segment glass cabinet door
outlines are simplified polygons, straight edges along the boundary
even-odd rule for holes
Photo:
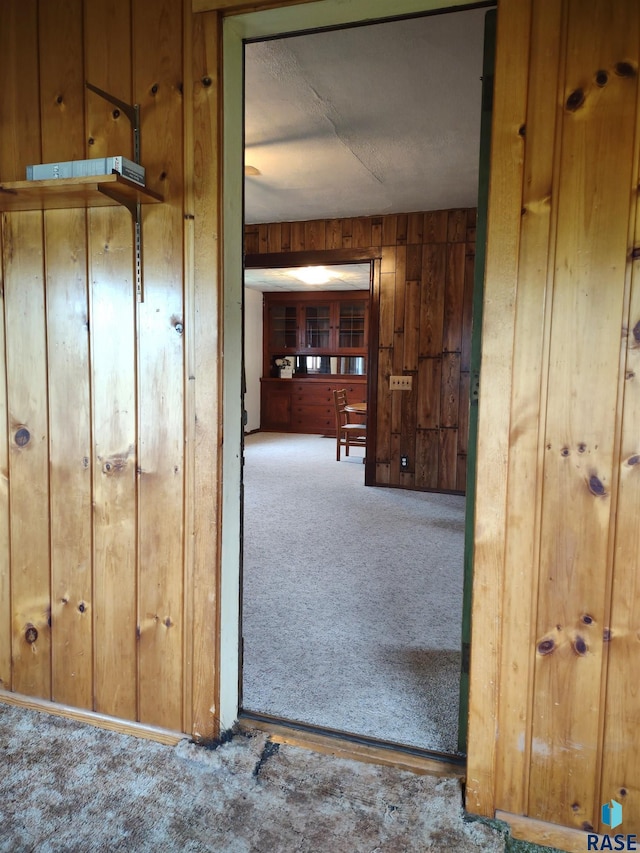
[[[365,326],[366,318],[366,303],[362,300],[352,303],[342,301],[339,305],[338,336],[338,347],[341,349],[362,349],[366,347],[366,330]]]
[[[303,346],[307,349],[329,349],[331,345],[331,317],[330,304],[311,304],[303,306],[303,315],[304,319],[303,328]]]
[[[282,350],[296,350],[298,345],[297,336],[298,325],[297,320],[297,305],[291,305],[281,304],[273,303],[270,308],[270,345],[271,349]]]

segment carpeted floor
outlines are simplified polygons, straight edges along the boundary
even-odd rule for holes
[[[363,449],[355,449],[352,461],[335,462],[335,441],[318,436],[259,433],[246,437],[243,610],[244,657],[242,702],[245,709],[447,753],[456,752],[463,568],[464,497],[364,486]]]
[[[419,776],[391,768],[368,765],[268,742],[264,734],[241,735],[214,751],[183,741],[174,748],[0,703],[0,853],[223,853],[421,853],[435,850],[450,853],[498,853],[505,850],[505,838],[498,831],[467,819],[462,808],[460,785],[456,779]]]

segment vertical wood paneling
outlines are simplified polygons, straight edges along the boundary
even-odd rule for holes
[[[143,261],[144,301],[138,307],[139,506],[138,619],[139,641],[139,717],[140,721],[177,730],[182,727],[182,696],[176,685],[182,684],[183,644],[182,556],[183,552],[183,435],[184,413],[183,387],[182,198],[183,175],[182,126],[182,8],[171,0],[133,0],[133,30],[135,63],[134,100],[141,106],[141,154],[147,170],[147,183],[161,189],[166,203],[146,208],[143,225],[144,251]]]
[[[595,84],[597,71],[623,61],[638,63],[638,8],[632,3],[612,5],[604,0],[591,0],[587,15],[583,4],[568,0],[568,42],[562,130],[553,312],[552,316],[544,470],[545,486],[541,524],[541,556],[530,785],[530,812],[539,818],[566,825],[597,824],[599,787],[594,770],[598,765],[603,632],[607,594],[611,493],[616,484],[612,465],[617,432],[615,421],[625,285],[625,264],[630,206],[629,193],[612,193],[608,187],[631,187],[634,150],[637,75],[613,74],[605,87]]]
[[[165,194],[165,204],[144,210],[143,243],[146,300],[138,310],[134,295],[133,221],[127,209],[61,210],[3,215],[0,230],[2,245],[0,351],[7,355],[0,374],[0,685],[9,689],[129,719],[190,731],[197,739],[215,737],[218,524],[218,336],[211,320],[218,316],[217,269],[218,115],[218,15],[200,15],[192,43],[190,2],[136,0],[10,1],[2,4],[0,35],[0,128],[0,174],[4,180],[22,179],[28,163],[133,153],[131,125],[119,109],[84,88],[85,79],[125,101],[142,103],[142,155],[149,185]],[[197,172],[187,229],[183,218],[184,172]],[[285,227],[276,226],[267,235],[272,251],[284,245]],[[181,89],[195,74],[196,88],[189,87],[190,113],[187,122]],[[188,327],[182,298],[185,277],[189,288]],[[189,543],[184,538],[184,510],[189,506]],[[183,340],[189,336],[189,360],[183,357]],[[182,138],[187,138],[193,154],[185,157]],[[190,466],[185,465],[185,436]]]
[[[0,689],[11,689],[11,585],[9,519],[9,456],[8,452],[6,360],[0,366]],[[0,323],[0,353],[5,353],[5,329],[4,322],[5,312],[3,262],[0,266],[0,308],[2,321]],[[0,258],[4,255],[2,251],[4,226],[4,217],[2,217],[0,228]]]
[[[546,318],[553,299],[547,293],[547,279],[553,277],[554,255],[549,253],[554,174],[554,148],[562,42],[562,5],[553,0],[536,3],[532,17],[531,68],[526,125],[526,154],[517,300],[516,339],[518,343],[513,352],[513,386],[511,402],[512,419],[510,437],[509,487],[504,605],[505,613],[513,612],[535,595],[539,554],[538,532],[542,483],[533,460],[539,459],[542,448],[541,428],[545,415],[542,382],[546,381],[545,330],[549,330]],[[535,639],[535,614],[530,607],[516,621],[508,621],[503,628],[504,642],[500,696],[501,741],[496,774],[497,796],[502,808],[513,813],[526,813],[526,775],[530,757],[530,709],[533,685],[532,656],[523,659],[522,638]],[[516,715],[511,710],[519,705],[522,709]]]
[[[618,462],[619,476],[615,561],[610,622],[608,627],[609,635],[605,725],[604,730],[602,779],[600,795],[601,802],[607,802],[613,797],[624,805],[624,826],[638,827],[640,823],[640,747],[638,740],[637,720],[640,716],[640,687],[637,680],[630,674],[636,672],[640,638],[638,631],[640,608],[640,577],[638,573],[638,556],[640,550],[640,442],[638,427],[640,420],[640,258],[633,262],[632,288],[627,336],[621,451]],[[636,201],[635,246],[640,245],[640,217]],[[636,140],[636,157],[638,157],[638,144]]]
[[[86,211],[76,209],[44,212],[46,275],[50,447],[52,635],[52,699],[69,705],[91,709],[93,704],[92,618],[93,614],[92,566],[91,446],[86,238]],[[83,21],[81,0],[71,0],[53,5],[40,1],[39,13],[42,137],[42,158],[46,162],[84,156]]]
[[[22,93],[25,82],[19,73],[18,57],[25,48],[29,57],[29,26],[34,27],[37,19],[35,2],[23,4],[15,1],[3,5],[3,25],[0,29],[0,57],[3,85],[0,89],[0,124],[3,134],[0,149],[0,174],[5,179],[21,179],[25,176],[20,167],[24,156],[38,157],[38,115],[24,116],[20,106],[21,96],[29,91],[37,95],[37,89],[32,83],[33,75],[27,76],[27,92]],[[11,689],[12,634],[10,534],[10,493],[9,460],[8,409],[6,378],[7,365],[3,357],[0,384],[0,643],[0,679],[4,688]],[[0,280],[3,311],[2,315],[0,351],[4,355],[6,351],[6,310],[5,303],[6,281],[5,256],[13,252],[11,245],[5,246],[5,231],[12,218],[2,215],[0,237],[2,252],[2,265]],[[35,125],[24,127],[24,120],[35,121]],[[26,140],[26,150],[21,143]],[[17,32],[18,22],[22,28]]]
[[[425,244],[423,252],[423,261],[420,318],[420,341],[419,356],[440,356],[443,349],[443,334],[446,270],[446,245],[434,243]]]
[[[42,213],[17,213],[6,217],[3,233],[3,260],[5,271],[5,311],[7,336],[6,345],[9,427],[10,527],[11,546],[12,656],[13,663],[12,689],[24,694],[50,698],[51,686],[50,655],[50,580],[47,379],[45,316],[42,246]]]
[[[195,262],[192,304],[193,363],[187,366],[187,393],[191,402],[192,419],[188,423],[188,438],[191,442],[191,454],[197,454],[193,485],[188,491],[192,504],[193,528],[186,532],[193,538],[193,574],[190,585],[192,606],[191,627],[187,640],[192,650],[192,692],[193,721],[190,729],[195,739],[210,740],[218,734],[215,703],[218,663],[218,604],[219,526],[220,440],[218,402],[220,382],[219,335],[219,224],[217,207],[210,200],[218,196],[220,184],[216,142],[219,136],[219,99],[220,23],[216,13],[196,16],[193,33],[193,109],[194,137],[201,141],[196,147],[194,167]],[[209,78],[213,84],[208,87],[201,82]],[[295,237],[291,226],[291,243]]]
[[[92,384],[94,527],[94,709],[126,719],[137,719],[137,591],[137,504],[136,471],[137,464],[136,333],[132,220],[127,209],[89,210],[89,252]],[[85,5],[85,57],[88,81],[123,100],[132,103],[131,72],[131,41],[129,25],[131,12],[128,0],[101,0]],[[114,117],[112,105],[90,92],[87,96],[87,122],[91,156],[105,156],[116,151],[132,156],[131,129],[125,116]]]
[[[49,523],[48,444],[45,310],[42,240],[42,214],[35,212],[3,215],[2,239],[4,280],[10,501],[10,532],[12,667],[11,688],[22,693],[49,698],[51,689]],[[0,100],[3,134],[0,168],[3,177],[23,178],[26,164],[40,161],[40,142],[39,109],[25,110],[25,104],[38,105],[39,99],[37,25],[37,2],[17,2],[3,5],[3,25],[0,29],[0,51],[5,72]]]
[[[443,338],[443,352],[460,352],[462,340],[462,327],[465,273],[465,243],[458,241],[447,245],[447,266],[444,305]]]
[[[511,355],[515,318],[515,291],[517,283],[523,170],[523,139],[518,131],[525,124],[528,81],[531,0],[503,3],[497,18],[497,42],[493,108],[494,114],[491,147],[491,169],[482,343],[482,386],[491,390],[480,397],[477,460],[477,489],[474,526],[473,633],[471,658],[466,805],[474,813],[493,816],[495,807],[495,766],[498,738],[497,715],[502,586],[504,571],[504,546],[506,535],[506,463],[509,445],[509,407],[511,395]]]
[[[475,211],[470,208],[450,211],[418,212],[348,219],[292,223],[292,249],[309,250],[324,233],[326,249],[341,246],[381,249],[381,269],[377,327],[378,385],[376,404],[376,455],[379,478],[374,481],[409,488],[460,491],[465,477],[460,475],[456,458],[466,447],[466,434],[462,436],[460,410],[468,407],[469,382],[460,383],[462,358],[468,372],[469,366],[475,248]],[[265,224],[245,227],[245,251],[257,246],[257,254],[279,250],[267,238],[276,224]],[[389,391],[389,375],[414,374],[415,386],[412,393]],[[455,430],[433,442],[416,444],[415,429]],[[432,450],[436,448],[447,457],[433,466]],[[401,454],[409,457],[408,469],[401,472],[399,464]],[[464,411],[463,426],[468,430],[468,412]],[[452,449],[452,434],[459,444]],[[441,369],[445,358],[447,370]]]

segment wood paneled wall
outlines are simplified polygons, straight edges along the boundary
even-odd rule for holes
[[[635,0],[516,0],[499,6],[479,431],[467,805],[473,811],[518,815],[577,830],[555,839],[569,849],[585,849],[584,830],[608,831],[600,822],[600,804],[616,798],[624,808],[624,833],[640,830],[640,703],[635,674],[640,660],[638,558],[640,498],[640,362],[640,232],[638,223],[640,7]]]
[[[117,154],[132,157],[132,129],[126,117],[111,104],[85,89],[84,80],[141,109],[141,153],[149,187],[163,194],[165,202],[143,210],[143,302],[136,301],[132,217],[126,208],[75,209],[3,214],[0,350],[7,354],[0,378],[0,682],[4,689],[145,724],[210,738],[215,732],[217,501],[217,366],[216,207],[207,201],[217,185],[217,159],[210,154],[217,138],[217,32],[205,15],[192,30],[191,6],[175,0],[6,0],[0,13],[0,129],[0,179],[23,180],[26,164]],[[202,137],[199,192],[185,189],[185,168],[194,171],[193,133]],[[202,462],[211,464],[205,478],[195,464],[196,418]],[[196,240],[194,214],[211,235]]]
[[[245,229],[245,251],[251,255],[358,248],[379,251],[381,267],[379,292],[374,289],[372,317],[377,317],[376,484],[430,490],[465,491],[468,422],[472,293],[475,252],[475,208],[446,211],[420,212],[369,217],[247,225]],[[390,375],[410,375],[413,379],[411,392],[389,391]],[[410,463],[406,471],[400,470],[400,457],[406,455]]]

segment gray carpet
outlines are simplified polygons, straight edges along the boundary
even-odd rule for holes
[[[0,853],[259,853],[421,853],[426,850],[460,853],[498,853],[505,850],[505,838],[498,831],[465,819],[459,782],[455,779],[420,776],[390,768],[367,765],[290,746],[268,743],[264,734],[237,737],[214,752],[184,740],[174,748],[0,703]]]
[[[463,568],[464,497],[364,486],[363,449],[356,449],[352,461],[335,462],[335,441],[317,436],[257,433],[246,439],[243,611],[244,658],[243,679],[243,708],[358,734],[449,753],[456,752]]]

